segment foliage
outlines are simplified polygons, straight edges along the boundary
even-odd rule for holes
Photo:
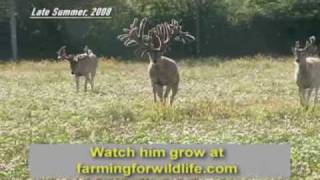
[[[8,18],[8,14],[9,8],[7,1],[1,1],[0,4],[0,21],[4,19]]]
[[[129,50],[124,49],[121,43],[115,37],[122,32],[122,28],[127,27],[134,17],[149,17],[153,23],[157,23],[175,18],[183,24],[188,31],[198,35],[196,42],[190,46],[174,46],[169,56],[186,56],[195,55],[196,43],[199,43],[201,56],[219,55],[224,56],[237,56],[261,53],[268,54],[288,54],[291,45],[297,40],[301,40],[311,35],[320,36],[320,14],[319,9],[320,1],[316,0],[223,0],[127,0],[95,0],[91,1],[77,0],[64,1],[54,0],[50,1],[36,0],[27,1],[17,0],[18,12],[18,29],[20,57],[46,58],[55,56],[55,50],[65,43],[73,51],[78,51],[87,43],[98,55],[111,56],[133,57],[133,53]],[[45,7],[51,9],[55,7],[64,8],[89,8],[96,7],[113,6],[112,20],[92,20],[88,21],[62,20],[52,20],[42,21],[29,19],[30,14],[33,7],[41,8]],[[4,44],[11,43],[6,39]],[[197,18],[199,23],[199,28],[197,28]]]

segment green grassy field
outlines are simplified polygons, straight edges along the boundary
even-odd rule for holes
[[[100,62],[96,82],[96,91],[75,93],[75,85],[66,62],[59,63],[46,61],[38,62],[31,62],[23,61],[18,64],[0,64],[0,179],[29,179],[27,161],[29,144],[34,143],[121,143],[127,144],[136,143],[148,144],[153,143],[238,143],[242,144],[261,143],[290,143],[292,147],[292,179],[320,179],[320,107],[313,110],[306,111],[300,107],[294,77],[294,66],[292,58],[274,58],[256,56],[223,61],[218,58],[208,58],[195,60],[189,59],[183,60],[178,63],[181,75],[181,83],[174,107],[165,107],[152,102],[153,98],[147,72],[148,62],[120,62],[113,60],[105,60]]]

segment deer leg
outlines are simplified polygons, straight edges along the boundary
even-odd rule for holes
[[[172,105],[174,100],[174,98],[178,91],[178,84],[174,84],[176,85],[173,85],[171,89],[172,89],[172,92],[170,100],[170,105]]]
[[[91,86],[91,90],[94,90],[94,83],[95,73],[91,73],[91,81],[90,82]]]
[[[166,104],[167,98],[171,89],[171,86],[167,86],[164,94],[164,104]]]
[[[310,96],[311,95],[311,91],[312,90],[308,89],[299,88],[300,104],[307,109],[308,109],[308,105]]]
[[[89,80],[90,82],[90,78],[88,73],[86,76],[85,74],[85,82],[84,87],[84,91],[87,92],[87,85]]]
[[[76,91],[79,92],[79,81],[80,77],[76,75],[75,74],[76,87]]]
[[[152,88],[154,97],[154,103],[158,102],[157,101],[157,96],[156,98],[157,94],[157,85],[156,84],[152,84]]]
[[[301,106],[305,107],[306,103],[305,96],[305,91],[306,93],[305,89],[301,88],[299,88],[299,92],[300,102]]]
[[[156,84],[157,94],[159,98],[161,103],[163,103],[163,86],[159,85],[157,85]]]
[[[308,107],[310,100],[311,94],[313,89],[311,88],[305,90],[305,95],[306,97],[305,98],[306,104]]]
[[[299,88],[299,95],[300,105],[303,106],[304,106],[304,102],[303,97],[304,99],[303,93],[303,89],[301,88]]]

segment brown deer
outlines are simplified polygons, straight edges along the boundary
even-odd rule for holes
[[[310,42],[307,41],[305,47],[300,47],[300,42],[298,41],[297,40],[294,48],[292,48],[295,59],[296,68],[295,77],[296,83],[298,87],[299,91],[300,101],[301,105],[305,107],[308,107],[310,98],[313,91],[315,91],[314,104],[316,104],[318,100],[318,91],[320,87],[320,60],[318,57],[314,57],[315,50],[314,45],[314,43]]]
[[[308,40],[306,42],[306,46],[308,46],[307,51],[307,55],[311,57],[319,57],[319,50],[317,45],[316,44],[316,37],[314,36],[310,36]]]
[[[182,26],[176,20],[172,20],[171,23],[163,22],[165,23],[158,24],[152,28],[148,28],[148,18],[143,18],[140,22],[136,17],[133,22],[129,27],[124,29],[125,34],[119,35],[118,37],[120,41],[123,41],[126,47],[136,47],[135,52],[142,57],[147,54],[149,58],[150,62],[148,69],[150,79],[153,91],[154,98],[154,102],[158,101],[157,100],[157,95],[161,102],[165,104],[170,92],[171,92],[170,103],[172,106],[176,93],[178,92],[178,88],[180,79],[179,73],[177,65],[175,61],[162,55],[167,51],[172,40],[179,41],[186,43],[195,40],[194,36],[193,36],[187,32],[182,31]]]
[[[64,59],[68,60],[70,64],[71,74],[75,75],[76,87],[77,92],[79,92],[79,86],[80,76],[84,76],[85,78],[85,82],[84,91],[87,91],[87,84],[89,80],[91,87],[92,91],[94,87],[94,80],[96,73],[98,62],[96,55],[86,46],[85,45],[84,52],[85,53],[73,55],[75,54],[67,54],[66,50],[66,46],[62,46],[57,52],[58,56],[57,59],[60,60]]]

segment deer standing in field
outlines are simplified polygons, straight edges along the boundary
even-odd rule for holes
[[[98,61],[96,55],[86,46],[85,45],[84,52],[85,53],[73,55],[75,54],[67,54],[66,50],[66,46],[62,46],[57,52],[58,56],[58,60],[65,59],[69,61],[70,65],[71,72],[75,77],[76,85],[76,89],[78,93],[79,91],[79,85],[80,77],[83,76],[85,77],[85,81],[84,90],[86,93],[87,89],[87,85],[89,81],[90,83],[92,91],[94,88],[94,78],[95,78]]]
[[[148,69],[151,85],[153,90],[154,102],[158,101],[157,100],[157,96],[164,105],[171,91],[170,102],[172,106],[176,93],[178,92],[178,88],[180,79],[179,72],[177,65],[175,61],[162,55],[168,50],[170,44],[173,40],[178,41],[185,43],[195,40],[194,36],[193,36],[187,32],[182,31],[182,26],[176,20],[172,20],[171,23],[163,22],[165,23],[158,24],[152,28],[148,28],[148,18],[143,18],[140,22],[136,17],[133,22],[129,27],[124,29],[125,34],[119,35],[118,38],[124,42],[125,47],[129,47],[133,46],[138,48],[134,51],[141,56],[148,55],[150,62]]]
[[[305,47],[303,48],[300,47],[300,43],[301,42],[297,41],[295,46],[292,50],[296,60],[296,66],[295,79],[299,90],[300,104],[304,107],[308,108],[309,102],[313,91],[315,92],[314,103],[315,105],[318,101],[318,93],[320,86],[320,59],[317,57],[315,57],[317,53],[317,48],[314,43],[313,41],[307,41]]]

